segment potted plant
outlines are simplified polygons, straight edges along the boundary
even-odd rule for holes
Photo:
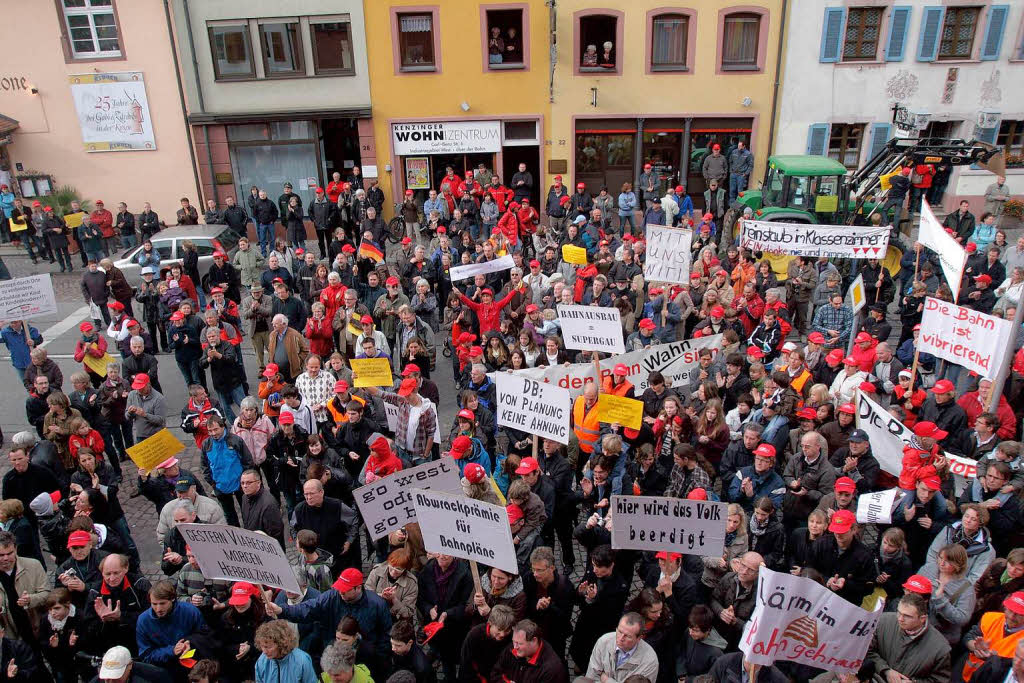
[[[1004,203],[1003,211],[999,220],[999,227],[1004,230],[1020,229],[1024,223],[1024,201],[1017,199],[1011,199]]]

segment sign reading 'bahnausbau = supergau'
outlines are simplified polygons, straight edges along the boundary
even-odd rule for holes
[[[557,308],[558,319],[561,327],[566,348],[572,350],[585,350],[612,353],[625,353],[625,348],[620,313],[618,308],[559,304]]]

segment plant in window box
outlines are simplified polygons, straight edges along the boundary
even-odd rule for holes
[[[1012,199],[1005,202],[1003,211],[1003,215],[1014,218],[1018,221],[1024,220],[1024,201],[1020,200]]]
[[[1005,164],[1006,168],[1024,168],[1024,155],[1007,155],[1005,158]]]

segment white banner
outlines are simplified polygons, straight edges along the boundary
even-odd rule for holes
[[[884,600],[877,601],[875,612],[869,612],[843,599],[824,586],[810,579],[773,571],[762,565],[759,573],[756,607],[745,627],[740,644],[746,662],[768,666],[779,661],[795,662],[830,671],[856,673],[862,665],[882,611]]]
[[[611,500],[612,520],[612,548],[674,552],[691,555],[722,557],[724,550],[728,504],[719,502],[690,500],[669,497],[613,495]]]
[[[934,298],[928,297],[925,302],[917,348],[920,352],[929,353],[959,365],[982,376],[995,377],[1003,361],[1006,345],[1010,343],[1013,329],[1012,321],[1002,319]]]
[[[856,427],[865,431],[868,435],[872,455],[878,460],[881,470],[898,477],[902,470],[903,447],[911,443],[912,432],[886,410],[866,396],[864,392],[857,391],[857,402]]]
[[[54,314],[58,312],[50,274],[40,274],[31,276],[0,281],[0,319],[7,320],[26,320]]]
[[[409,469],[404,469],[353,491],[354,498],[364,522],[373,540],[379,539],[393,530],[403,527],[408,523],[417,521],[415,508],[412,503],[411,488],[438,490],[458,495],[462,494],[461,482],[458,466],[450,456],[445,455],[436,461],[425,463]]]
[[[453,282],[473,277],[478,274],[488,274],[508,270],[515,266],[515,263],[512,255],[507,255],[499,258],[481,263],[476,263],[465,265],[452,266],[449,270],[450,280]]]
[[[400,408],[399,406],[382,400],[385,410],[385,414],[389,431],[393,434],[397,433]],[[440,417],[435,422],[434,443],[441,443],[440,430]]]
[[[156,150],[155,138],[142,71],[68,75],[70,88],[82,135],[86,152],[149,150]]]
[[[504,507],[460,496],[455,496],[439,492],[413,489],[411,493],[426,550],[474,561],[518,575],[518,565],[507,513]]]
[[[571,400],[567,389],[506,372],[497,372],[495,376],[497,397],[496,414],[497,425],[509,427],[568,445],[570,425],[569,416]]]
[[[967,258],[966,250],[957,242],[955,238],[947,233],[935,216],[926,200],[922,196],[922,203],[919,227],[918,241],[923,245],[931,249],[938,255],[943,273],[950,287],[954,302],[957,298]]]
[[[621,354],[625,352],[624,340],[619,309],[612,307],[605,307],[559,304],[556,309],[566,349],[596,351]]]
[[[890,524],[892,520],[892,513],[897,503],[897,495],[902,493],[900,489],[895,488],[886,490],[859,495],[857,502],[856,518],[858,523],[865,524]]]
[[[649,283],[689,284],[691,261],[692,230],[655,225],[647,225],[646,230],[647,242],[644,269],[644,279]]]
[[[977,461],[948,453],[943,453],[949,464],[949,471],[954,477],[954,493],[958,497],[962,494],[967,485],[971,484],[970,480],[976,479],[978,475],[977,466]]]
[[[885,259],[890,231],[890,226],[811,225],[807,224],[768,222],[745,219],[742,223],[740,246],[751,250],[777,254],[787,254],[817,257],[866,259],[870,258]]]
[[[195,557],[205,578],[232,581],[245,581],[260,585],[276,587],[295,594],[301,592],[285,551],[276,540],[264,534],[227,525],[186,523],[176,526]]]
[[[497,120],[487,121],[448,121],[397,123],[392,124],[394,153],[398,156],[427,154],[472,153],[491,153],[501,151],[502,142],[501,129],[501,122]]]

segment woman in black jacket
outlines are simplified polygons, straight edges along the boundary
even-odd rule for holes
[[[228,604],[219,606],[223,609],[218,627],[215,631],[222,645],[220,661],[222,676],[225,680],[238,681],[253,679],[255,663],[262,653],[253,640],[258,627],[271,619],[267,615],[263,600],[259,593],[259,588],[248,582],[237,582],[232,585]]]
[[[781,522],[777,519],[775,505],[769,497],[765,496],[756,501],[749,523],[750,550],[758,553],[763,557],[766,567],[778,571],[786,571],[785,562],[785,531]]]
[[[419,590],[417,600],[417,606],[422,624],[439,621],[444,623],[444,627],[431,639],[430,643],[441,659],[445,680],[455,680],[456,666],[459,660],[460,646],[465,632],[459,618],[463,616],[465,608],[473,593],[473,582],[467,561],[439,553],[424,565],[418,576]]]
[[[14,535],[17,553],[19,557],[28,557],[38,560],[46,569],[46,563],[41,548],[39,535],[36,530],[24,515],[25,511],[24,504],[16,498],[11,498],[0,501],[0,527]]]
[[[635,459],[627,463],[622,484],[622,492],[627,495],[662,496],[669,485],[669,477],[654,456],[653,447],[650,443],[646,443],[637,448]]]
[[[810,548],[814,541],[823,536],[826,532],[828,524],[828,518],[823,510],[815,509],[809,514],[806,527],[795,528],[789,537],[789,541],[786,546],[786,554],[785,567],[788,569],[808,566],[810,554]]]
[[[636,612],[644,618],[643,638],[654,650],[659,661],[657,683],[673,683],[677,680],[676,673],[676,660],[678,649],[678,628],[671,611],[667,606],[662,595],[653,588],[647,586],[625,607],[625,612]]]

